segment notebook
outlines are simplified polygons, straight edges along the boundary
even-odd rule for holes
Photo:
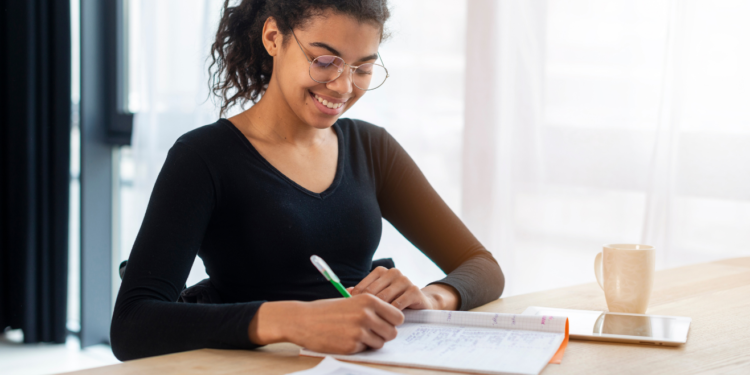
[[[346,361],[431,369],[491,374],[539,374],[548,363],[560,363],[568,342],[568,321],[566,317],[474,312],[423,310],[405,310],[405,323],[397,327],[398,333],[396,338],[386,343],[381,349],[371,350],[349,355],[326,354],[302,349],[299,355],[319,357],[329,356]]]

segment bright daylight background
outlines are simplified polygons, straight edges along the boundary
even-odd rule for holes
[[[750,22],[749,1],[592,0],[508,1],[391,0],[392,17],[387,26],[393,35],[379,50],[391,76],[384,86],[368,94],[345,116],[362,119],[387,128],[414,158],[438,192],[500,262],[508,281],[504,296],[594,281],[592,264],[603,243],[646,243],[658,246],[658,269],[750,254],[750,101]],[[120,180],[120,233],[117,259],[127,259],[144,214],[150,192],[169,148],[183,132],[216,121],[219,112],[207,97],[206,59],[219,17],[222,0],[129,0],[129,106],[136,113],[133,147],[122,149]],[[397,265],[419,286],[442,277],[442,272],[387,223],[376,257],[393,257]],[[201,261],[197,258],[188,284],[206,277]]]

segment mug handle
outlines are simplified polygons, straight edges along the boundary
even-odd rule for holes
[[[597,281],[601,288],[604,289],[603,286],[602,265],[602,256],[603,256],[602,252],[601,252],[597,254],[595,259],[594,270]]]

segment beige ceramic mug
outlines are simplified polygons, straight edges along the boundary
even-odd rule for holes
[[[646,312],[653,285],[655,266],[655,248],[649,245],[629,244],[615,244],[611,245],[604,245],[603,251],[595,257],[595,274],[598,282],[604,291],[607,304],[610,312],[620,312],[642,314]]]

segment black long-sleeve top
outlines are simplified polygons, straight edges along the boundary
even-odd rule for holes
[[[229,120],[221,119],[216,123],[198,128],[181,136],[170,150],[154,187],[143,222],[134,244],[116,302],[111,328],[111,344],[117,358],[124,360],[203,348],[257,348],[248,336],[249,323],[263,302],[281,300],[309,301],[340,296],[310,262],[310,256],[316,254],[324,258],[346,287],[355,285],[370,272],[373,255],[381,239],[382,218],[386,219],[448,275],[435,283],[451,285],[460,294],[460,309],[466,310],[498,298],[504,288],[504,277],[496,261],[441,199],[408,154],[385,129],[362,121],[341,118],[333,125],[338,139],[338,159],[334,181],[323,193],[314,193],[295,183],[266,161],[243,134]],[[202,258],[212,284],[225,304],[175,303],[187,278],[196,255]]]

